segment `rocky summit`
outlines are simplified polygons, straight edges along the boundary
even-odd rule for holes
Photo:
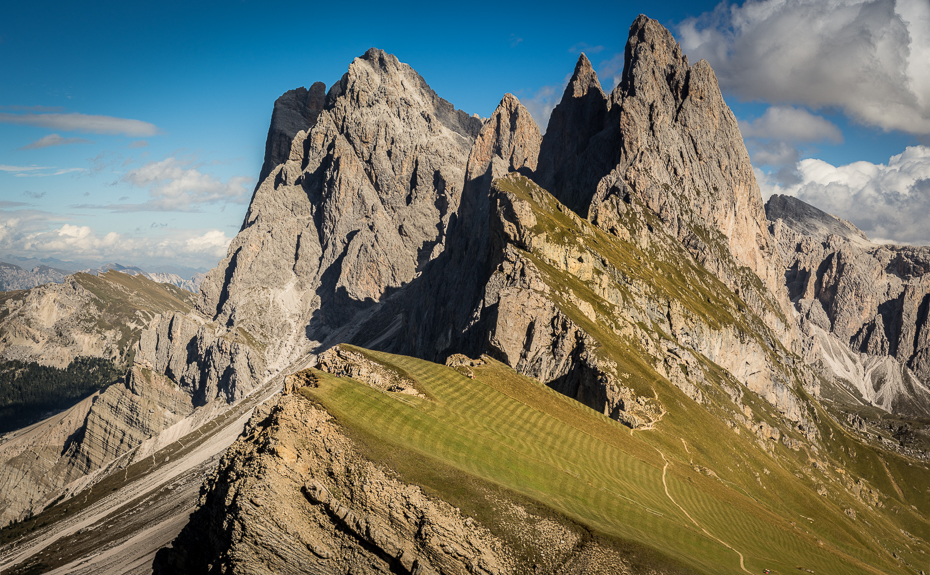
[[[126,373],[119,381],[54,417],[1,438],[5,552],[13,572],[300,573],[398,573],[421,574],[919,573],[930,570],[930,428],[929,249],[874,244],[852,225],[793,198],[774,196],[764,205],[738,126],[706,61],[691,64],[672,34],[642,15],[630,27],[621,82],[605,93],[588,58],[582,54],[544,133],[516,97],[506,93],[488,119],[457,110],[396,56],[371,48],[329,89],[321,82],[286,92],[274,103],[261,176],[241,228],[222,262],[207,274],[194,305],[160,307],[127,332]],[[6,296],[3,320],[20,332],[57,310],[82,293],[74,281],[51,294]],[[67,340],[59,329],[42,341]]]

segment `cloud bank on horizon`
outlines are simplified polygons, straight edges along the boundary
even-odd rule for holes
[[[791,195],[856,224],[875,242],[930,244],[930,228],[925,224],[930,211],[930,146],[915,145],[881,163],[860,161],[838,166],[813,158],[801,159],[799,145],[819,142],[842,143],[843,132],[830,121],[807,110],[840,111],[855,122],[880,130],[909,133],[926,143],[930,133],[930,1],[917,0],[750,0],[740,5],[720,4],[711,12],[683,21],[677,29],[677,37],[692,61],[703,58],[712,64],[722,89],[745,101],[762,101],[772,105],[759,118],[739,122],[765,198],[776,192]]]
[[[0,253],[9,253],[41,259],[50,257],[63,260],[118,261],[136,264],[142,261],[165,263],[189,262],[198,267],[211,267],[226,254],[226,250],[232,239],[222,231],[213,229],[200,233],[189,230],[174,230],[154,240],[112,232],[101,235],[89,226],[62,223],[60,216],[43,211],[26,209],[9,212],[0,210]],[[59,225],[50,230],[50,224]]]

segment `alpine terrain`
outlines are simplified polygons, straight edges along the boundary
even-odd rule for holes
[[[583,54],[543,134],[519,99],[507,93],[489,119],[458,111],[397,57],[373,48],[354,60],[338,82],[291,90],[275,101],[260,178],[240,231],[192,301],[146,278],[110,272],[0,296],[3,358],[67,367],[79,357],[105,357],[120,366],[118,381],[65,410],[0,438],[2,553],[4,573],[384,573],[433,574],[926,573],[930,565],[930,248],[876,245],[850,224],[791,197],[775,196],[764,204],[740,131],[707,62],[691,64],[670,32],[643,15],[630,26],[622,79],[608,94]]]

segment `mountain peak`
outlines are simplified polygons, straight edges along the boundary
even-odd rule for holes
[[[797,198],[791,196],[775,194],[771,196],[765,206],[766,215],[769,221],[774,222],[780,219],[790,228],[803,235],[813,237],[819,241],[826,242],[829,235],[836,235],[863,247],[872,247],[872,244],[865,234],[854,225],[847,221],[827,213]]]
[[[635,93],[639,84],[638,79],[651,76],[646,70],[655,69],[661,70],[664,74],[655,74],[656,77],[664,76],[670,84],[680,84],[690,69],[689,63],[680,46],[671,33],[660,23],[641,14],[631,25],[625,50],[624,67],[621,81],[614,93],[618,94],[630,91]]]
[[[583,52],[579,57],[572,77],[566,89],[566,95],[571,91],[572,97],[577,98],[583,97],[590,91],[595,90],[604,96],[604,93],[600,84],[596,73],[586,55]]]

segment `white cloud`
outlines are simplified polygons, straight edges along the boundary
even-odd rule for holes
[[[42,170],[50,170],[55,168],[39,166],[22,166],[0,165],[0,171],[8,172],[19,173]]]
[[[250,199],[250,192],[247,186],[253,182],[253,178],[242,176],[233,177],[224,181],[210,174],[203,173],[197,169],[192,160],[171,157],[155,162],[149,162],[138,168],[130,171],[122,177],[122,181],[140,188],[149,188],[152,200],[139,204],[118,204],[107,208],[123,211],[197,211],[198,207],[204,204],[244,204]]]
[[[930,146],[913,146],[890,158],[887,164],[878,164],[862,161],[837,167],[818,159],[804,159],[796,165],[800,181],[792,186],[779,185],[771,175],[755,170],[765,198],[774,193],[791,195],[839,217],[852,221],[872,239],[900,243],[930,245],[930,228],[927,224],[927,216],[930,212]]]
[[[89,115],[77,113],[30,113],[20,114],[0,113],[0,123],[7,123],[34,126],[64,131],[117,135],[122,135],[132,137],[145,137],[157,135],[161,131],[153,124],[139,120],[97,115]]]
[[[16,177],[31,177],[54,176],[74,172],[79,172],[84,170],[80,168],[62,168],[43,166],[20,166],[0,165],[0,171],[12,173]]]
[[[925,0],[748,0],[740,6],[722,3],[712,12],[684,21],[677,30],[685,52],[693,59],[704,58],[711,63],[722,86],[744,98],[783,104],[801,104],[815,108],[836,106],[861,122],[888,130],[894,129],[916,134],[930,134],[930,18],[930,4]]]
[[[63,138],[62,136],[53,133],[43,137],[27,145],[20,148],[20,150],[24,150],[37,149],[54,146],[77,144],[92,144],[92,141],[81,138]]]
[[[157,236],[131,235],[113,232],[101,233],[88,226],[62,222],[60,217],[44,212],[32,210],[0,211],[0,251],[38,258],[54,257],[65,260],[77,260],[116,261],[127,264],[144,265],[154,262],[173,263],[195,267],[212,267],[223,257],[232,238],[219,230],[188,230],[166,229]]]
[[[837,126],[825,118],[812,114],[805,110],[792,107],[771,106],[757,119],[739,124],[740,130],[744,138],[762,138],[793,142],[805,142],[828,141],[838,144],[843,142],[843,134]]]

